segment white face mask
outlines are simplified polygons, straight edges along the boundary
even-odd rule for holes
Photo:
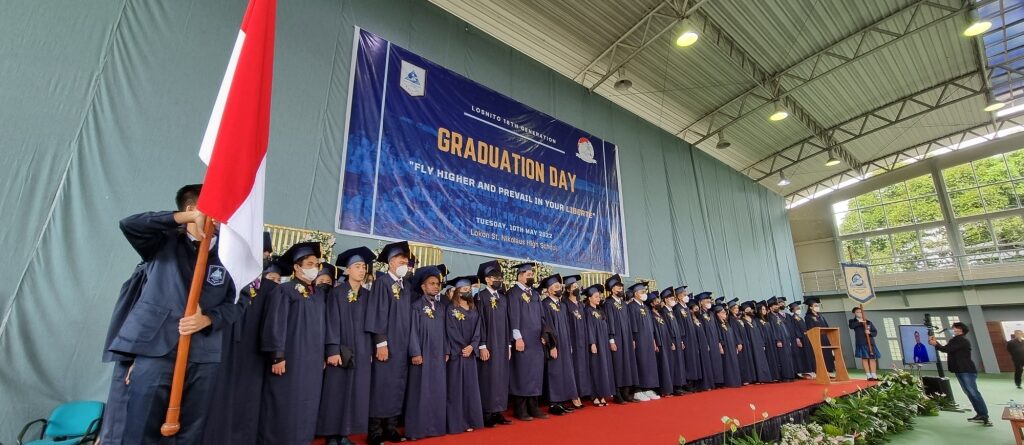
[[[408,272],[409,270],[409,266],[407,265],[400,265],[402,266],[398,266],[394,272],[395,275],[400,278],[404,277]]]
[[[318,274],[319,270],[318,268],[302,268],[302,271],[305,278],[309,281],[314,281],[316,278]]]
[[[646,302],[647,300],[647,294],[643,293],[639,294],[639,300],[643,302]]]
[[[677,302],[671,300],[667,302],[667,304],[669,308],[674,308],[672,307],[676,306]]]
[[[684,296],[682,299],[682,303],[685,304],[689,302],[690,301],[690,297],[688,296]]]

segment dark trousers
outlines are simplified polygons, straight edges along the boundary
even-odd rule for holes
[[[399,421],[399,417],[377,418],[370,417],[368,427],[368,442],[371,444],[380,444],[386,441],[396,442],[400,441],[401,437],[397,430]]]
[[[117,361],[114,365],[108,397],[104,410],[100,435],[100,442],[105,445],[123,445],[122,437],[125,427],[125,419],[127,411],[128,385],[125,384],[125,378],[132,362],[128,361]]]
[[[977,373],[955,373],[956,376],[963,390],[966,394],[975,412],[982,417],[988,417],[988,409],[980,392],[977,387]]]
[[[170,444],[179,445],[202,444],[203,430],[213,388],[215,382],[218,363],[189,363],[187,368],[180,412],[180,430],[175,436],[163,437],[160,433],[160,428],[164,422],[169,399],[175,358],[175,351],[163,357],[137,357],[131,375],[127,393],[127,409],[123,439],[125,444]]]
[[[1024,361],[1014,361],[1014,378],[1015,384],[1018,388],[1021,387],[1022,381],[1022,372],[1024,372]]]

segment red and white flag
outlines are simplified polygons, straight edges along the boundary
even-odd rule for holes
[[[218,239],[218,256],[239,290],[262,273],[262,260],[266,155],[269,136],[275,29],[276,0],[250,0],[237,37],[198,155],[208,167],[197,208],[221,223]]]

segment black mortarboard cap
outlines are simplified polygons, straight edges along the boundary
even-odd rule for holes
[[[293,265],[308,256],[314,256],[318,258],[321,256],[320,243],[316,242],[300,242],[292,246],[282,255],[281,259],[283,263],[287,264],[289,270]]]
[[[649,282],[642,281],[640,282],[635,283],[628,287],[628,290],[634,293],[638,291],[639,289],[643,287],[647,287],[648,283]]]
[[[419,268],[415,271],[410,282],[413,291],[417,293],[422,293],[421,286],[426,279],[432,276],[436,277],[441,281],[441,271],[435,266],[432,265]]]
[[[604,287],[599,284],[595,284],[590,286],[586,289],[584,293],[588,297],[596,293],[600,294],[604,291]]]
[[[812,297],[810,298],[805,299],[804,303],[809,306],[813,304],[821,304],[821,300],[815,297]]]
[[[620,275],[616,274],[605,280],[604,286],[606,290],[610,291],[615,285],[620,284],[624,284],[621,279]]]
[[[731,308],[733,306],[737,304],[738,304],[739,300],[738,298],[734,298],[730,300],[729,300],[727,304],[727,306]]]
[[[715,304],[711,309],[712,314],[713,313],[717,313],[721,311],[725,311],[726,309],[723,305],[719,304]]]
[[[517,275],[532,270],[536,267],[536,263],[530,262],[522,263],[512,266]]]
[[[790,307],[799,306],[803,303],[801,301],[797,300],[795,301],[791,302],[787,305]]]
[[[664,299],[664,298],[673,297],[675,294],[675,290],[672,286],[667,288],[663,289],[660,294],[660,297]]]
[[[290,275],[290,270],[282,264],[279,257],[273,257],[270,262],[263,272],[264,274],[271,273],[276,273],[281,275],[285,275],[287,270]]]
[[[375,256],[372,251],[372,250],[366,247],[356,247],[345,251],[338,255],[335,264],[337,266],[346,268],[360,262],[365,263],[367,267],[371,267]]]
[[[558,274],[553,274],[543,279],[540,283],[540,288],[545,289],[556,283],[562,283],[562,277]]]
[[[332,264],[328,263],[320,263],[320,270],[317,275],[318,277],[321,275],[328,275],[333,279],[337,279],[337,270]]]
[[[479,279],[475,276],[462,276],[450,280],[445,283],[453,287],[458,288],[466,286],[471,286],[478,283]]]
[[[481,264],[478,266],[477,277],[481,280],[488,276],[502,277],[502,272],[500,264],[497,260],[493,260]]]
[[[272,252],[273,250],[271,235],[269,231],[263,231],[263,252]]]
[[[579,281],[583,278],[579,275],[568,275],[563,277],[563,284],[568,287],[569,286],[574,283]]]
[[[681,293],[685,292],[685,289],[689,286],[683,285],[679,286],[674,289],[674,292],[678,294]]]
[[[700,293],[695,296],[694,301],[703,301],[701,300],[711,299],[712,292],[705,291]]]
[[[404,255],[407,257],[411,257],[411,253],[408,241],[402,241],[385,245],[378,256],[376,261],[383,263],[387,263],[392,258],[399,255]]]

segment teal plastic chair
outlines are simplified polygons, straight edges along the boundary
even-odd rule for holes
[[[25,425],[18,437],[17,445],[65,445],[89,443],[96,441],[100,428],[104,407],[103,403],[95,401],[72,401],[57,406],[51,413],[49,419],[37,419]],[[25,441],[24,437],[33,425],[39,423],[43,424],[38,440]]]

